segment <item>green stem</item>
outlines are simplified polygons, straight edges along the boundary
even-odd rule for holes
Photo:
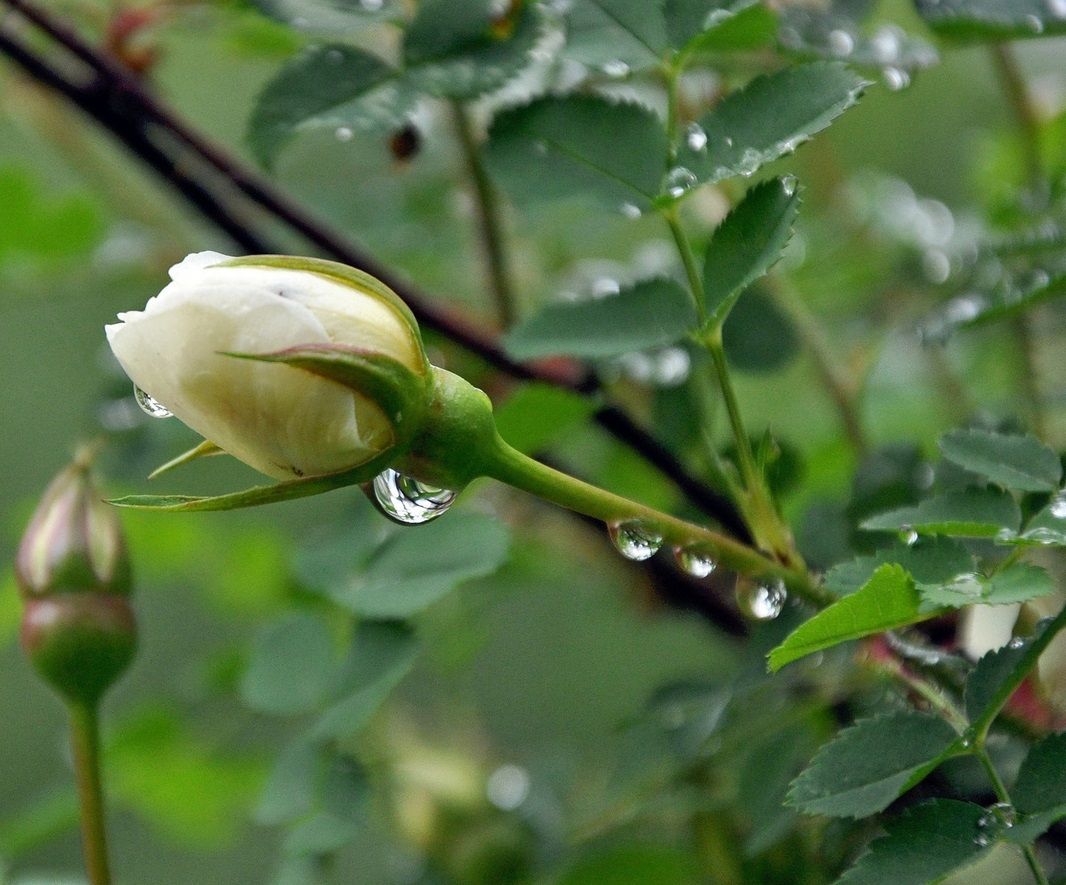
[[[762,478],[758,471],[750,444],[750,440],[743,424],[738,402],[728,369],[720,329],[711,336],[703,339],[705,347],[710,354],[726,408],[737,449],[740,472],[749,493],[763,486]]]
[[[1021,70],[1011,50],[1006,44],[998,43],[989,48],[1000,75],[1007,98],[1021,130],[1023,149],[1034,198],[1039,199],[1046,197],[1047,190],[1040,147],[1040,120]]]
[[[699,319],[699,327],[704,326],[707,319],[706,315],[705,294],[701,275],[698,268],[688,239],[681,227],[675,205],[663,210],[663,216],[672,235],[684,268],[689,284],[689,291]]]
[[[81,811],[81,825],[85,866],[90,885],[110,885],[106,836],[106,825],[101,783],[99,751],[99,728],[96,704],[72,702],[69,706],[70,728],[78,797]]]
[[[826,391],[836,407],[847,436],[857,454],[863,455],[869,447],[856,406],[855,386],[850,382],[850,372],[835,359],[827,336],[818,321],[805,302],[788,282],[779,275],[770,277],[768,290],[776,302],[791,319],[813,358],[817,372]]]
[[[999,802],[1013,807],[1013,803],[1006,787],[994,765],[982,741],[974,747],[974,753],[987,775]],[[1035,882],[1039,885],[1049,885],[1046,875],[1036,855],[1034,845],[1030,842],[1019,846],[1031,871]]]
[[[454,100],[451,104],[456,131],[468,174],[473,185],[480,236],[485,258],[489,284],[492,292],[501,324],[506,328],[512,325],[516,318],[515,298],[507,256],[499,206],[496,191],[482,162],[469,114],[461,102]]]
[[[805,569],[789,567],[727,536],[658,511],[579,480],[525,456],[499,439],[494,452],[480,467],[486,475],[559,505],[610,524],[632,521],[660,533],[665,543],[710,556],[730,569],[755,577],[779,577],[800,597],[820,607],[830,604],[834,599],[811,580]]]

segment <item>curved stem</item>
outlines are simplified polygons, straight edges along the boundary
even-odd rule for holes
[[[489,280],[501,324],[506,328],[513,324],[516,318],[515,299],[505,247],[497,194],[482,162],[475,138],[469,113],[460,101],[452,101],[451,105],[456,131],[468,173],[474,189],[480,235],[486,262]]]
[[[1009,793],[982,742],[974,748],[974,753],[987,775],[999,802],[1014,807]],[[1037,885],[1049,885],[1047,877],[1036,855],[1033,843],[1029,842],[1019,846]]]
[[[91,885],[110,885],[106,835],[106,824],[101,782],[99,752],[99,728],[96,704],[74,702],[69,705],[70,729],[74,764],[81,815],[81,825],[85,868]]]
[[[561,506],[609,524],[630,521],[655,529],[667,544],[684,547],[709,556],[731,569],[751,576],[780,578],[800,597],[818,606],[826,606],[833,598],[812,582],[805,569],[791,568],[725,535],[669,515],[584,482],[527,457],[498,439],[495,448],[481,468],[484,474]]]

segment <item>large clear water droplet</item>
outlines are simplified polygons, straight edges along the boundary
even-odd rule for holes
[[[671,169],[668,174],[666,182],[668,194],[675,199],[681,197],[698,183],[696,175],[690,170],[684,167],[678,167]]]
[[[145,391],[135,385],[134,388],[134,396],[137,404],[144,413],[154,418],[167,418],[172,416],[172,412]]]
[[[678,547],[674,549],[675,558],[680,568],[688,574],[696,578],[703,578],[709,576],[717,567],[716,561],[708,555],[686,548]]]
[[[653,528],[638,521],[627,521],[619,523],[612,523],[608,525],[609,535],[614,545],[625,558],[635,561],[647,560],[661,548],[663,540],[662,535]]]
[[[427,484],[388,467],[375,477],[372,484],[375,497],[385,514],[401,524],[413,525],[425,523],[443,514],[452,504],[456,496],[456,492]]]
[[[687,145],[692,151],[701,152],[706,150],[708,141],[708,137],[706,132],[697,122],[691,122],[686,129],[685,140]]]
[[[773,620],[781,614],[787,600],[787,591],[782,580],[755,581],[745,577],[738,577],[736,588],[736,600],[741,613],[755,620]]]

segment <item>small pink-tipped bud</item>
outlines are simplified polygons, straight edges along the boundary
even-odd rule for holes
[[[126,598],[117,594],[97,593],[62,593],[27,600],[21,627],[21,640],[25,653],[42,677],[68,701],[94,706],[106,690],[128,667],[136,648],[136,625],[133,612]]]
[[[22,645],[31,663],[51,686],[70,702],[93,705],[127,667],[136,648],[136,627],[133,612],[126,598],[131,589],[130,566],[123,535],[116,511],[103,502],[90,477],[89,456],[84,454],[55,478],[42,497],[19,546],[14,573],[25,604],[21,630]]]
[[[76,461],[57,476],[45,492],[20,543],[15,563],[16,580],[22,594],[27,599],[58,593],[96,592],[128,594],[131,588],[130,566],[122,531],[115,509],[104,502],[92,482],[89,471],[88,456],[79,456]]]

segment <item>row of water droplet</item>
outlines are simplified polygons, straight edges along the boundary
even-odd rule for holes
[[[757,581],[738,575],[736,586],[736,598],[738,606],[744,615],[756,620],[772,620],[780,615],[787,600],[787,592],[781,580]],[[635,520],[607,524],[609,536],[616,549],[626,558],[636,562],[649,559],[661,549],[664,540],[662,534],[652,527]],[[676,562],[683,571],[695,578],[706,578],[715,571],[717,564],[712,557],[695,548],[678,546],[673,549]]]
[[[456,491],[431,485],[391,468],[386,468],[373,479],[371,486],[374,497],[384,513],[397,522],[407,525],[423,524],[437,518],[450,508],[456,497]],[[757,620],[774,619],[781,613],[788,595],[782,581],[756,582],[740,577],[737,582],[737,601],[743,613]],[[611,541],[622,556],[632,561],[645,561],[661,550],[664,538],[660,532],[638,521],[609,523],[608,530]],[[678,546],[673,549],[679,568],[695,578],[705,578],[715,571],[717,564],[712,557],[696,549]],[[137,404],[151,418],[167,418],[173,414],[166,407],[145,391],[135,386],[134,393]]]

